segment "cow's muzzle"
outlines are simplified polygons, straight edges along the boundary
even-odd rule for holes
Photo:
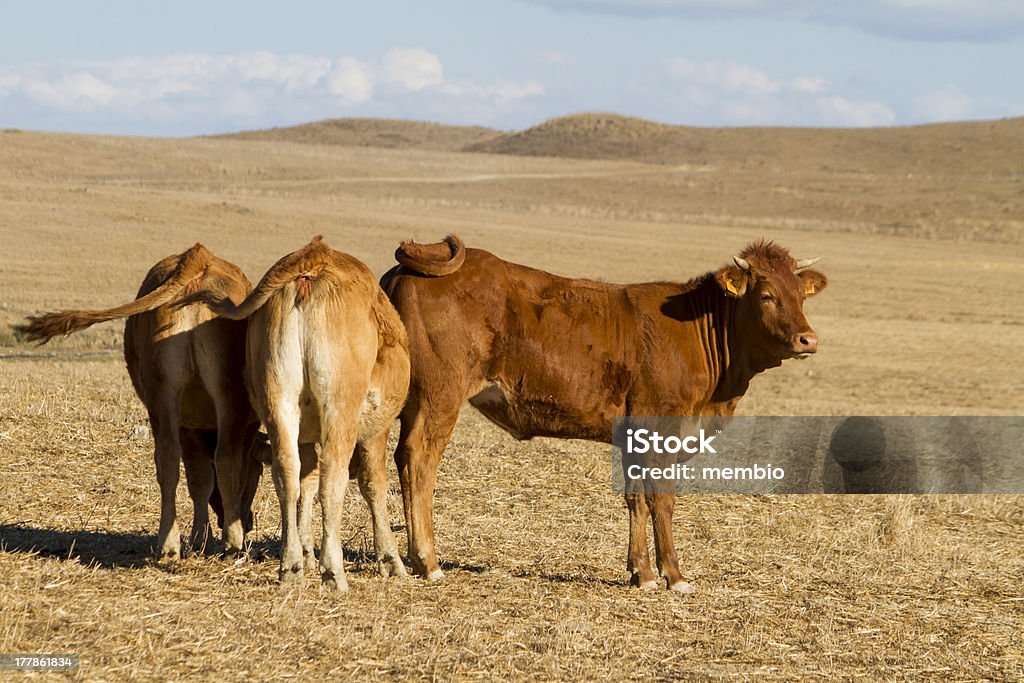
[[[807,331],[796,334],[792,339],[791,350],[796,357],[805,357],[811,354],[816,353],[818,345],[818,336],[812,331]]]

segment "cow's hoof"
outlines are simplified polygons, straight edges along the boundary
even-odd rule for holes
[[[344,575],[338,575],[331,571],[327,571],[322,574],[321,588],[326,591],[333,592],[344,592],[350,590],[347,581]]]
[[[389,559],[378,562],[378,570],[381,576],[385,578],[392,577],[408,577],[409,575],[404,565],[400,559]]]
[[[282,568],[279,573],[279,582],[282,588],[288,589],[295,588],[302,588],[305,584],[305,577],[302,565],[297,565],[287,568]]]
[[[684,594],[694,594],[697,590],[688,582],[684,581],[680,581],[676,583],[669,586],[669,590],[670,590]]]
[[[632,587],[644,590],[649,590],[649,589],[658,587],[657,579],[650,571],[642,572],[631,570],[631,573],[629,583]]]
[[[221,556],[222,560],[229,562],[239,563],[247,558],[247,554],[245,550],[241,548],[233,548],[229,549],[225,549]]]
[[[437,582],[441,581],[446,577],[442,570],[439,568],[429,573],[429,574],[424,577],[426,581],[433,582]]]
[[[309,549],[308,553],[304,551],[303,558],[303,563],[306,569],[312,570],[316,569],[318,565],[318,561],[313,551]]]
[[[180,548],[166,548],[157,552],[155,558],[157,562],[161,564],[168,563],[174,563],[179,561],[182,559]]]
[[[185,551],[191,554],[201,555],[205,554],[210,541],[210,537],[203,535],[192,536]]]

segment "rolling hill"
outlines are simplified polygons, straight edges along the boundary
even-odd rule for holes
[[[331,119],[294,126],[236,133],[215,137],[249,140],[262,140],[322,145],[336,145],[356,147],[404,148],[440,151],[457,151],[501,134],[493,129],[475,126],[453,126],[423,122],[383,119],[348,118],[344,119]]]
[[[626,160],[657,164],[717,165],[818,169],[843,172],[890,173],[897,169],[942,174],[988,174],[1000,176],[1024,173],[1024,118],[884,128],[705,128],[664,124],[615,114],[589,113],[555,118],[522,131],[505,133],[484,127],[453,126],[409,121],[366,119],[335,119],[291,127],[232,134],[228,138],[321,144],[585,159]]]

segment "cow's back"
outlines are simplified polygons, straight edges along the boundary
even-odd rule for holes
[[[300,416],[299,443],[313,443],[323,439],[324,417],[350,416],[358,422],[360,435],[375,435],[388,427],[404,401],[408,384],[407,340],[400,319],[367,266],[350,255],[332,250],[317,239],[310,245],[281,259],[264,277],[253,296],[268,282],[275,282],[249,319],[245,370],[253,404],[264,423],[271,417],[275,406],[297,404]]]
[[[445,399],[435,394],[455,390],[462,392],[480,411],[515,437],[554,436],[608,440],[612,417],[624,414],[628,391],[635,378],[643,321],[636,316],[622,286],[565,278],[502,260],[483,250],[467,249],[463,265],[454,272],[440,277],[428,277],[400,267],[389,272],[381,281],[408,329],[412,359],[412,386],[433,401]]]
[[[382,286],[407,329],[411,358],[412,384],[434,384],[439,375],[451,382],[465,382],[472,375],[486,372],[491,361],[496,332],[504,327],[506,318],[506,293],[509,282],[508,264],[489,253],[478,249],[467,249],[464,264],[453,273],[439,277],[425,276],[398,265],[381,279]]]

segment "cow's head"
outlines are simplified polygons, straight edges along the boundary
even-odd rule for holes
[[[750,245],[734,258],[734,265],[724,267],[715,273],[716,281],[726,295],[738,300],[736,331],[745,345],[771,359],[779,361],[792,357],[804,357],[816,352],[819,339],[803,315],[804,298],[815,295],[827,286],[827,277],[823,274],[809,267],[819,259],[797,260],[790,256],[787,250],[771,242],[762,242]]]

